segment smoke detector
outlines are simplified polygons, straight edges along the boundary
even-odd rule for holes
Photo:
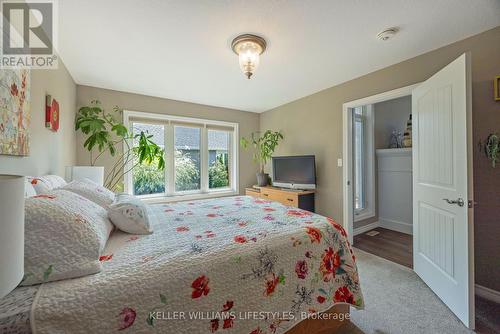
[[[377,38],[383,41],[386,41],[393,37],[399,30],[399,28],[395,27],[390,27],[392,28],[388,28],[382,31],[377,34]]]

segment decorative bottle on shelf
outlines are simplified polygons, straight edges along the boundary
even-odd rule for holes
[[[390,140],[389,148],[399,148],[400,146],[400,142],[398,136],[398,132],[395,130],[393,130],[391,135]]]
[[[413,147],[412,146],[412,116],[410,113],[409,119],[407,122],[406,129],[404,133],[403,141],[402,143],[402,147],[409,148]]]

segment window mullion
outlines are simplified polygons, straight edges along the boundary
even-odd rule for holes
[[[209,188],[208,163],[208,130],[205,124],[201,129],[200,155],[201,183],[201,192],[204,193],[208,192]]]
[[[174,129],[172,124],[169,121],[165,126],[165,152],[166,158],[165,179],[166,183],[165,188],[166,195],[169,196],[173,195],[175,190],[175,158],[174,135]]]
[[[235,180],[234,169],[234,162],[233,164],[234,156],[234,150],[233,146],[234,136],[234,130],[230,132],[229,131],[229,136],[228,141],[229,139],[228,148],[228,168],[229,186],[231,189],[235,189],[235,183],[234,185]]]
[[[124,167],[124,171],[130,170],[130,172],[124,174],[124,191],[129,194],[133,194],[134,193],[133,182],[133,171],[131,170],[133,166],[133,160],[127,162]],[[128,118],[124,118],[124,126],[131,132],[129,133],[133,133],[133,122],[130,122]],[[127,152],[126,151],[129,146],[133,146],[133,139],[125,139],[123,143],[123,152]]]

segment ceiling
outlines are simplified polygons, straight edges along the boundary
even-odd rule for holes
[[[234,0],[149,0],[145,1],[127,0],[59,0],[59,53],[75,81],[80,84],[204,104],[257,112],[262,112],[335,85],[402,61],[500,25],[500,0],[314,0],[254,0],[250,1]],[[231,40],[241,33],[257,33],[268,41],[268,48],[261,58],[260,66],[249,81],[240,70],[237,57],[230,49]],[[392,26],[400,26],[400,32],[391,40],[383,42],[375,38],[378,32]]]

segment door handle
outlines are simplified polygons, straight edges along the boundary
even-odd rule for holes
[[[458,200],[442,199],[445,201],[449,204],[456,204],[461,207],[463,207],[465,203],[463,199],[461,198],[456,199]]]

